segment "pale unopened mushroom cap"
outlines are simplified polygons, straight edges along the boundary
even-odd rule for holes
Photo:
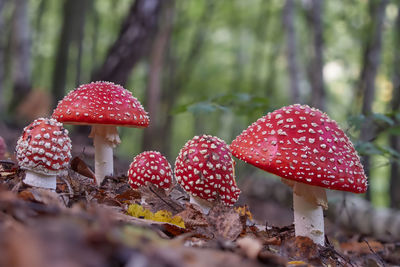
[[[86,124],[90,125],[97,124],[143,128],[148,126],[149,122],[149,117],[140,103],[136,98],[132,96],[132,93],[121,86],[110,82],[104,82],[100,81],[82,85],[78,88],[70,92],[64,99],[59,102],[57,107],[54,111],[52,117],[58,121],[69,124]]]
[[[46,175],[56,175],[58,174],[68,167],[69,161],[71,157],[71,141],[68,135],[68,131],[62,127],[62,124],[53,119],[39,118],[26,127],[24,128],[24,132],[17,142],[16,153],[18,163],[22,168]]]
[[[145,151],[136,156],[133,160],[128,171],[129,182],[132,188],[136,189],[148,183],[154,184],[155,186],[166,189],[170,188],[172,184],[172,170],[171,166],[165,157],[158,152],[154,151]]]
[[[231,156],[229,148],[225,142],[217,137],[206,135],[196,136],[191,140],[188,141],[180,151],[175,163],[175,176],[177,181],[183,188],[187,192],[191,195],[211,202],[220,198],[224,204],[230,206],[234,204],[238,199],[240,191],[236,184],[234,174],[234,161]]]
[[[256,121],[240,134],[232,143],[230,147],[234,156],[261,169],[291,180],[321,187],[364,194],[367,188],[367,179],[358,155],[352,143],[338,125],[325,114],[317,109],[304,105],[295,104],[290,106],[284,107],[268,114]]]

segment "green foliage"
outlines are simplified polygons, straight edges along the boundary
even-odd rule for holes
[[[172,110],[172,114],[178,114],[184,112],[190,112],[194,114],[205,113],[211,113],[219,110],[222,111],[229,111],[234,113],[237,115],[241,115],[250,116],[256,112],[265,112],[269,107],[269,99],[265,97],[260,97],[252,95],[248,93],[229,93],[225,94],[221,94],[203,101],[193,101],[192,103],[181,105],[177,107]]]

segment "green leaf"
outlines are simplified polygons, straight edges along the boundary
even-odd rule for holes
[[[385,123],[391,126],[395,124],[394,123],[393,119],[383,114],[379,113],[374,113],[372,116],[373,120],[378,123],[381,122]]]

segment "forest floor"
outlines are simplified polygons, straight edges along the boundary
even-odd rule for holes
[[[250,206],[241,205],[231,208],[215,206],[206,217],[196,207],[188,203],[188,196],[176,187],[167,194],[150,186],[139,191],[131,189],[127,182],[127,176],[107,177],[101,187],[96,186],[93,180],[83,175],[91,175],[82,159],[75,158],[67,176],[58,177],[57,192],[25,186],[21,181],[24,173],[13,161],[1,161],[0,168],[0,253],[0,266],[34,267],[39,266],[190,266],[374,266],[393,266],[400,264],[400,242],[384,242],[344,230],[333,237],[328,234],[325,247],[319,247],[306,238],[294,236],[293,225],[283,226],[272,226],[271,222],[261,223],[256,219],[264,217],[259,210],[273,212],[277,224],[289,221],[291,211],[272,203],[257,203],[257,200],[242,196]],[[251,208],[259,206],[264,208]]]

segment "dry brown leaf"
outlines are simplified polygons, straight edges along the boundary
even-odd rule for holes
[[[353,242],[345,242],[340,244],[340,247],[342,251],[346,253],[357,254],[361,255],[366,254],[379,253],[384,251],[385,249],[382,243],[372,240],[371,241],[365,242],[366,241],[360,242],[355,241]]]
[[[139,190],[142,197],[143,202],[143,206],[148,209],[154,213],[160,210],[165,210],[171,212],[173,216],[184,210],[184,207],[177,201],[173,199],[168,195],[166,190],[157,187],[149,183],[148,185],[140,187]]]
[[[72,170],[86,177],[93,179],[94,183],[96,182],[95,174],[94,173],[87,165],[83,160],[78,157],[75,157],[71,160],[70,165]]]
[[[211,229],[212,233],[214,233],[216,237],[222,238],[228,240],[235,240],[242,232],[245,228],[245,223],[242,222],[240,216],[233,208],[224,206],[222,205],[217,205],[212,208],[206,218]]]
[[[183,220],[187,229],[192,229],[192,230],[197,227],[207,227],[208,223],[203,213],[193,205],[190,203],[186,203],[185,208],[184,210],[177,214],[176,215],[181,217]]]

